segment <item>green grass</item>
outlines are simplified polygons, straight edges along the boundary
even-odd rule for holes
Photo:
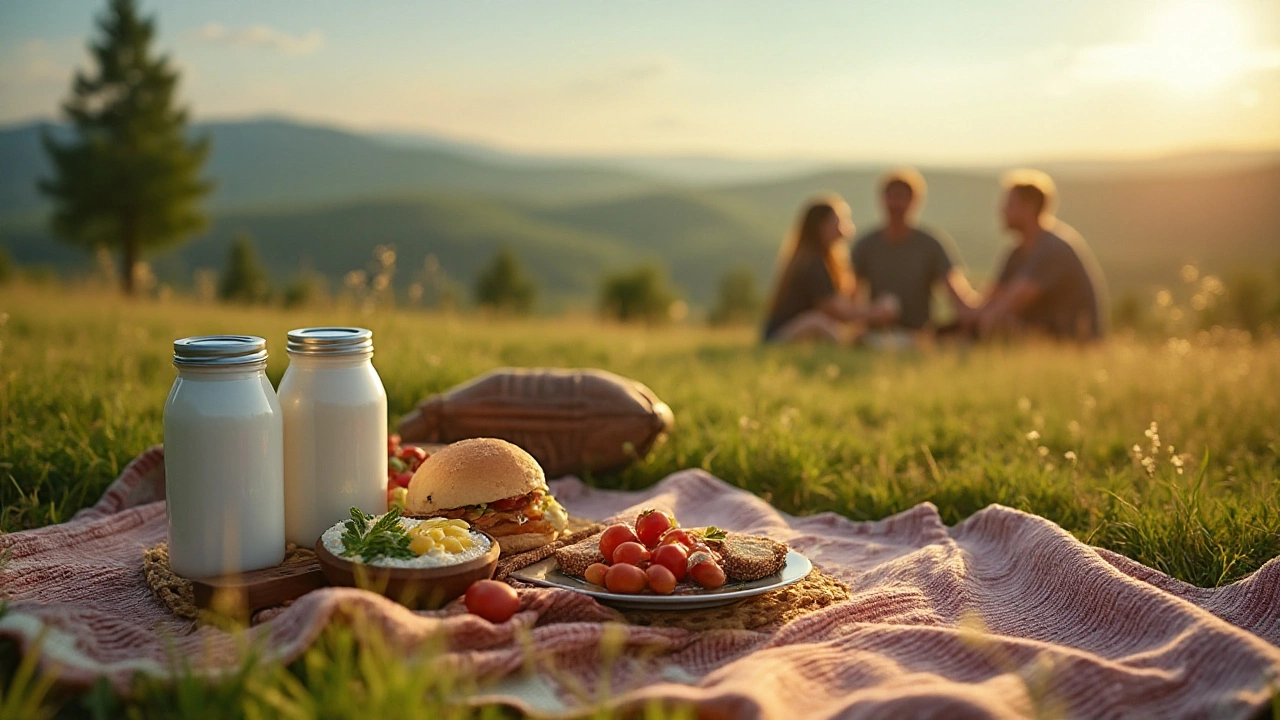
[[[186,303],[128,302],[92,291],[0,287],[0,311],[8,315],[0,333],[0,530],[13,531],[64,521],[96,499],[134,454],[161,440],[162,408],[172,377],[170,342],[183,335],[231,331],[264,335],[275,353],[268,372],[277,382],[287,363],[281,348],[286,330],[307,324],[362,323],[375,330],[376,364],[386,386],[393,420],[429,394],[501,365],[597,366],[645,381],[676,411],[677,429],[648,459],[621,473],[589,480],[610,487],[641,488],[678,469],[700,466],[794,514],[833,510],[855,519],[877,519],[927,500],[936,504],[947,523],[954,523],[993,502],[1046,516],[1086,542],[1108,548],[1198,586],[1216,586],[1240,579],[1280,551],[1280,342],[1250,343],[1229,336],[1163,344],[1117,339],[1096,349],[1041,347],[951,349],[885,356],[834,348],[761,348],[750,331],[678,327],[656,330],[605,325],[586,319],[512,321],[465,316],[230,308]],[[251,675],[245,685],[195,686],[249,706],[259,693],[296,693],[296,702],[346,707],[323,694],[329,680],[296,668]],[[129,712],[183,716],[181,687],[151,689]],[[1146,431],[1156,422],[1161,448],[1154,454]],[[428,690],[396,684],[389,692]]]

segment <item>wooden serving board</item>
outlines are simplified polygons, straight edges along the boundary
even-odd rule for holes
[[[240,574],[215,577],[192,581],[195,604],[200,608],[224,611],[230,609],[245,611],[250,615],[260,609],[280,605],[297,598],[311,591],[329,585],[317,559],[312,558]]]

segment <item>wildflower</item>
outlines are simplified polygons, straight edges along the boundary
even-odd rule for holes
[[[1037,449],[1038,454],[1042,457],[1047,457],[1050,452],[1048,448],[1044,446],[1039,446]]]
[[[1154,459],[1150,457],[1144,457],[1141,461],[1142,466],[1146,471],[1148,475],[1154,475],[1156,463]]]
[[[1079,437],[1082,433],[1082,427],[1078,421],[1073,420],[1068,423],[1067,428],[1069,432],[1072,436]]]
[[[1156,302],[1159,307],[1168,307],[1172,305],[1173,299],[1171,293],[1166,290],[1160,290],[1156,295]]]
[[[1021,412],[1025,413],[1030,411],[1032,406],[1030,399],[1024,396],[1019,398],[1017,402],[1017,407]]]
[[[1175,455],[1170,458],[1170,462],[1175,469],[1177,474],[1181,475],[1184,471],[1184,462],[1181,456]]]
[[[1026,439],[1031,442],[1035,442],[1039,440],[1041,436],[1039,432],[1034,429],[1026,434]]]
[[[1132,446],[1131,451],[1134,455],[1140,456],[1142,453],[1141,445],[1136,444]]]
[[[1065,459],[1074,465],[1077,461],[1077,454],[1073,451],[1068,450],[1064,454],[1064,459]]]
[[[1181,272],[1181,276],[1184,282],[1188,284],[1194,284],[1199,278],[1199,270],[1196,266],[1189,264],[1182,266]]]

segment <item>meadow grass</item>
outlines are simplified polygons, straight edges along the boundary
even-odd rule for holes
[[[641,380],[672,406],[678,426],[651,455],[622,472],[587,480],[607,487],[642,488],[681,468],[699,467],[764,497],[786,513],[835,511],[856,520],[880,518],[930,500],[950,525],[995,502],[1047,517],[1086,542],[1108,548],[1195,585],[1216,586],[1238,580],[1280,552],[1280,343],[1222,334],[1157,342],[1118,338],[1092,349],[1045,346],[945,348],[887,355],[829,347],[760,347],[751,329],[621,327],[583,318],[521,320],[385,311],[367,315],[343,308],[292,311],[122,299],[88,289],[0,287],[0,456],[0,530],[10,532],[64,521],[94,500],[135,454],[162,439],[162,409],[172,378],[171,341],[186,335],[232,332],[263,335],[273,352],[268,372],[277,383],[288,361],[281,349],[287,329],[314,324],[357,323],[374,329],[376,366],[386,387],[393,422],[425,396],[499,366],[599,367]],[[227,703],[252,706],[258,693],[289,695],[292,709],[348,707],[325,696],[323,676],[294,667],[207,689],[152,688],[122,711],[185,716],[197,692],[217,693]],[[330,661],[349,650],[316,650]],[[310,718],[310,712],[265,711]]]

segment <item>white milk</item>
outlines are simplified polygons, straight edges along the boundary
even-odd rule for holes
[[[381,380],[372,364],[372,332],[358,328],[311,328],[290,331],[288,347],[291,362],[280,384],[279,395],[284,417],[285,526],[287,539],[302,547],[312,548],[324,532],[350,515],[351,506],[379,516],[387,510],[387,399]]]
[[[264,371],[266,362],[265,340],[248,336],[206,336],[175,341],[174,363],[178,373],[163,411],[170,564],[175,573],[188,578],[200,578],[276,566],[283,561],[285,552],[283,472],[282,411]]]

